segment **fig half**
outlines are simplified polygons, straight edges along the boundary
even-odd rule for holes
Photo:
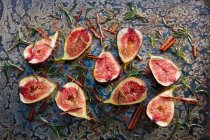
[[[157,96],[155,97],[148,103],[146,111],[147,114],[150,119],[160,126],[163,127],[167,126],[171,121],[173,119],[174,113],[174,101],[172,100],[165,99],[160,97],[162,96],[173,97],[173,92],[175,88],[173,87],[161,93]]]
[[[164,86],[169,86],[177,82],[181,75],[181,72],[177,66],[171,61],[165,58],[159,56],[155,56],[151,55],[150,58],[149,62],[149,66],[151,70],[154,77],[158,83]]]
[[[51,82],[47,79],[43,77],[37,76],[31,76],[33,75],[23,78],[19,83],[19,95],[22,102],[28,104],[34,103],[39,101],[51,95],[51,93],[55,90],[56,86],[55,84]]]
[[[131,61],[135,58],[137,54],[140,49],[142,42],[143,38],[142,34],[139,30],[131,28],[123,28],[118,32],[117,39],[117,43],[119,54],[120,57],[123,62],[123,63],[127,63]]]
[[[113,80],[117,78],[119,75],[121,71],[120,65],[119,64],[112,54],[110,52],[102,51],[103,52],[99,55],[97,61],[96,59],[95,67],[93,73],[94,77],[96,80],[97,81],[101,83],[105,83]]]
[[[77,117],[84,118],[90,120],[91,118],[87,115],[86,106],[86,100],[84,92],[77,84],[73,82],[68,82],[70,83],[66,83],[63,87],[56,95],[55,100],[57,105],[62,111],[66,112],[71,115]]]
[[[147,96],[147,90],[145,82],[135,77],[130,77],[121,81],[113,91],[111,94],[110,98],[104,101],[104,103],[110,103],[114,105],[129,105],[138,103],[143,101]]]
[[[45,61],[49,58],[56,46],[56,42],[58,37],[58,32],[57,32],[53,35],[55,36],[48,37],[52,40],[42,39],[34,44],[29,45],[29,46],[24,49],[23,55],[25,59],[26,61],[27,59],[28,63],[33,64],[37,64],[41,63]]]
[[[79,27],[74,29],[70,32],[70,33],[65,42],[64,51],[64,57],[63,55],[62,60],[72,60],[78,58],[83,52],[89,48],[92,42],[92,37],[90,33],[84,28],[83,27]]]

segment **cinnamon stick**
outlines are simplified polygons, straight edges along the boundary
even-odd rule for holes
[[[110,33],[116,35],[114,34],[116,33],[111,30],[107,28],[103,28],[103,30]]]
[[[193,43],[192,47],[193,53],[193,57],[196,58],[197,58],[197,49]]]
[[[138,53],[137,56],[136,56],[140,62],[141,61],[143,60],[143,59]]]
[[[113,23],[115,24],[111,25],[111,27],[107,28],[103,28],[103,30],[110,33],[115,35],[116,33],[115,32],[118,28],[119,27],[119,23]]]
[[[80,86],[81,87],[83,87],[81,83],[77,80],[71,76],[69,75],[67,75],[68,79],[72,80],[74,82]]]
[[[31,121],[29,122],[33,121],[35,114],[35,109],[32,107],[31,106],[28,117],[28,121]]]
[[[89,59],[104,59],[97,56],[91,55],[86,55],[86,58]]]
[[[42,104],[39,109],[38,112],[40,114],[41,114],[46,110],[48,106],[47,99],[42,103]]]
[[[45,32],[39,28],[36,28],[36,31],[44,38],[49,41],[53,41],[45,34]]]
[[[102,98],[98,95],[94,89],[90,87],[87,87],[88,89],[91,93],[96,101],[100,103],[101,101],[102,103]]]
[[[91,22],[89,18],[87,18],[87,23],[86,23],[90,30],[95,36],[95,37],[100,39],[101,37],[94,26]]]
[[[186,103],[193,104],[197,104],[198,102],[198,100],[190,98],[174,97],[166,96],[159,96],[162,98],[171,100],[175,100],[180,101]]]
[[[160,48],[160,50],[164,52],[168,49],[175,43],[176,39],[174,37],[170,36],[166,41]]]
[[[96,15],[96,22],[99,28],[100,34],[100,44],[102,47],[103,43],[103,39],[104,37],[102,29],[100,23],[98,13]]]
[[[99,28],[100,34],[102,39],[103,38],[104,38],[103,32],[101,27],[99,17],[97,12],[96,17],[96,22]]]
[[[110,30],[113,32],[115,32],[118,28],[120,24],[118,21],[116,24],[115,22],[115,24],[111,26]]]
[[[136,124],[138,121],[144,109],[144,106],[142,105],[140,105],[136,110],[130,121],[129,126],[128,124],[128,129],[131,130],[135,128]]]
[[[73,16],[77,22],[79,21],[82,15],[83,11],[81,10],[80,10],[78,15],[77,16]]]

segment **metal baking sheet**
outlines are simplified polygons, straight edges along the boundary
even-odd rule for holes
[[[22,53],[25,46],[21,45],[13,50],[8,52],[6,50],[14,43],[13,36],[17,28],[22,24],[29,24],[38,26],[43,23],[46,23],[43,29],[52,35],[56,29],[52,27],[52,20],[46,15],[59,13],[58,4],[61,1],[66,7],[70,7],[76,2],[79,4],[73,14],[74,16],[81,10],[85,10],[88,8],[94,8],[89,12],[88,16],[93,16],[95,12],[99,12],[102,16],[106,17],[106,13],[118,12],[116,19],[121,22],[121,27],[132,27],[140,30],[144,36],[144,40],[142,48],[139,53],[143,59],[142,63],[135,60],[135,63],[140,69],[147,65],[148,52],[159,55],[163,55],[157,48],[152,48],[148,42],[148,34],[154,33],[157,29],[163,31],[163,38],[166,37],[169,31],[163,24],[161,20],[164,18],[169,21],[173,21],[180,24],[188,27],[192,33],[198,50],[198,59],[193,59],[191,52],[191,47],[187,44],[184,51],[192,64],[187,64],[170,53],[165,53],[164,55],[174,61],[184,71],[192,78],[198,78],[204,84],[203,88],[209,92],[210,82],[209,66],[210,42],[209,38],[210,34],[210,12],[209,1],[199,0],[201,1],[191,0],[175,0],[171,1],[163,0],[132,1],[122,0],[76,1],[68,0],[64,1],[58,0],[0,0],[0,65],[7,60],[21,66],[26,70],[21,77],[17,77],[17,72],[11,72],[8,83],[3,72],[1,70],[0,79],[0,139],[10,140],[15,139],[19,140],[28,139],[58,139],[51,128],[45,126],[39,121],[39,117],[43,117],[56,124],[62,124],[66,126],[62,131],[64,135],[61,139],[87,139],[91,140],[98,139],[118,139],[122,140],[135,139],[155,140],[166,139],[187,140],[210,139],[210,129],[209,116],[210,101],[209,97],[204,94],[199,94],[199,102],[202,106],[193,106],[190,121],[202,126],[188,129],[184,127],[177,130],[175,134],[171,137],[172,133],[175,128],[176,121],[175,117],[169,126],[163,128],[159,127],[146,118],[141,124],[137,125],[135,131],[128,131],[127,128],[128,123],[137,105],[127,107],[126,110],[118,115],[113,115],[113,105],[100,106],[93,103],[88,106],[93,114],[102,120],[109,119],[110,124],[107,130],[105,126],[97,123],[92,123],[85,120],[69,116],[59,116],[60,111],[54,101],[54,94],[51,100],[48,108],[42,115],[36,115],[34,122],[29,122],[27,119],[30,106],[24,104],[20,101],[18,93],[18,82],[25,76],[32,74],[32,70],[28,64],[24,61]],[[149,23],[145,23],[138,20],[128,21],[122,20],[124,14],[130,9],[127,5],[128,2],[135,4],[149,21]],[[98,85],[101,94],[104,98],[108,98],[112,88],[110,85],[103,86],[96,84],[91,74],[94,62],[90,60],[84,60],[84,62],[90,69],[87,75],[86,83],[90,86],[94,86]],[[71,29],[80,25],[86,27],[84,20],[68,25],[65,19],[57,25],[68,33]],[[148,88],[149,86],[147,102],[158,93],[158,89],[149,78],[141,77],[147,82]],[[179,112],[181,122],[186,115],[186,106],[181,103],[176,103],[176,112]],[[91,47],[91,53],[97,55],[101,52],[101,47],[98,40],[94,39],[93,45]],[[188,91],[178,90],[174,95],[184,95],[187,97],[194,97]],[[50,77],[50,79],[63,85],[67,80],[60,77]],[[119,61],[120,60],[116,49],[109,49]],[[72,65],[70,63],[60,64],[65,66],[64,72],[68,73],[67,69]],[[62,54],[62,43],[60,43],[58,54]],[[191,81],[189,77],[188,81],[191,82],[192,87],[195,87],[196,82]],[[110,45],[110,41],[105,41],[105,45]],[[98,133],[92,129],[97,126]],[[38,103],[36,109],[41,105]],[[47,118],[50,114],[51,118]]]

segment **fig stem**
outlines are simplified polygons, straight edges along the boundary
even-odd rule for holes
[[[150,58],[152,58],[152,54],[150,52],[146,53],[148,54]]]
[[[53,61],[56,62],[64,61],[63,58],[63,57],[59,58],[54,58]]]

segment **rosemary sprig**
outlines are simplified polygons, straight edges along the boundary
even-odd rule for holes
[[[76,8],[77,4],[76,2],[68,11],[66,8],[64,8],[63,4],[60,3],[58,6],[59,6],[60,10],[66,17],[67,22],[70,24],[72,24],[73,20],[73,18],[72,13],[75,8]]]
[[[60,77],[64,80],[66,76],[66,75],[63,71],[62,73],[63,69],[63,66],[59,66],[61,67],[46,67],[44,73],[45,74],[51,77]]]
[[[9,75],[12,69],[16,69],[20,72],[19,73],[18,75],[22,74],[24,71],[24,69],[19,66],[12,63],[8,60],[9,61],[5,61],[2,66],[3,67],[2,71],[3,71],[6,77],[7,82],[9,79]]]
[[[85,92],[86,94],[87,92],[88,98],[90,103],[92,103],[92,102],[94,98],[91,96],[92,94],[86,85],[84,85],[84,88],[83,88]]]
[[[186,54],[184,52],[182,47],[176,47],[173,49],[172,47],[172,53],[174,54],[180,59],[184,61],[188,64],[190,64],[190,62],[186,56]]]
[[[24,45],[29,44],[24,38],[23,40],[22,34],[20,28],[20,26],[17,31],[15,33],[14,37],[13,42],[15,42],[14,46],[13,44],[12,47],[9,48],[5,51],[10,51],[22,44]]]
[[[104,24],[113,20],[114,20],[114,19],[117,15],[117,13],[116,13],[112,16],[111,17],[108,13],[108,16],[105,21],[99,23],[103,25]]]
[[[88,70],[88,68],[82,65],[77,62],[74,62],[76,63],[72,63],[74,64],[70,66],[72,67],[67,69],[70,71],[72,71],[73,74],[77,76],[74,78],[79,79],[81,77],[86,77],[86,74]]]
[[[84,20],[85,19],[86,19],[88,14],[93,8],[87,8],[85,12]]]
[[[136,19],[140,19],[146,22],[148,22],[148,20],[143,16],[142,15],[136,6],[135,7],[132,3],[128,3],[129,8],[130,6],[130,11],[125,14],[123,19],[126,20]]]
[[[195,127],[195,126],[199,127],[203,127],[202,126],[198,124],[194,124],[193,122],[193,124],[190,122],[191,118],[190,119],[192,110],[189,105],[186,105],[187,108],[186,109],[187,113],[185,119],[185,121],[181,123],[183,124],[185,128],[190,129],[191,127]]]
[[[59,20],[61,20],[61,15],[55,15],[52,14],[48,15],[48,17],[53,18]]]
[[[150,45],[154,48],[156,47],[156,43],[159,42],[160,44],[160,42],[156,37],[154,34],[150,34],[149,36],[148,34],[149,40]]]
[[[174,128],[171,134],[170,133],[170,138],[173,138],[174,133],[175,134],[178,129],[179,131],[179,129],[181,126],[181,122],[179,120],[179,115],[180,114],[176,113],[176,123]]]
[[[60,125],[56,125],[52,123],[48,122],[48,121],[41,117],[40,116],[40,121],[44,124],[51,128],[55,133],[56,134],[58,139],[60,140],[62,135],[61,129],[62,129],[66,126]]]
[[[128,77],[132,77],[132,76],[136,77],[140,77],[141,76],[141,72],[138,70],[134,64],[135,63],[131,63],[129,67],[128,73]]]
[[[37,29],[41,29],[44,25],[45,26],[46,23],[43,23],[37,26],[31,25],[26,26],[28,27],[26,28],[31,32],[30,35],[33,36],[37,33],[38,33]]]
[[[185,75],[181,75],[183,76],[179,79],[179,83],[182,84],[183,87],[187,89],[197,98],[198,98],[197,92],[193,92],[192,87],[191,89],[190,83],[187,82],[187,77]]]
[[[173,28],[173,30],[171,34],[172,36],[178,39],[187,39],[192,46],[192,36],[189,31],[187,27],[179,27],[177,28]]]

